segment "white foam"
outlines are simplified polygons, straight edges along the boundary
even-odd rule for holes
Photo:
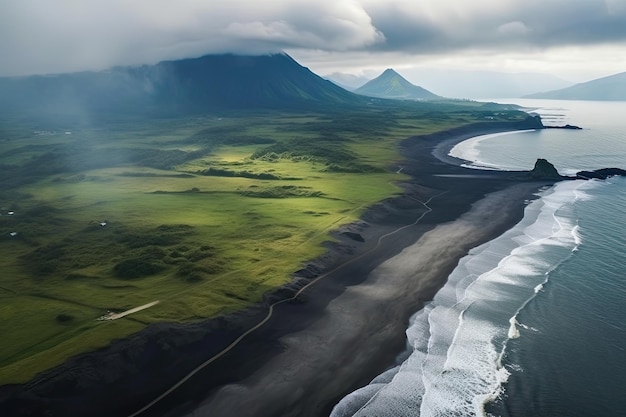
[[[463,165],[472,168],[496,170],[500,170],[497,165],[488,163],[480,160],[480,153],[478,149],[478,146],[482,141],[497,137],[533,131],[534,130],[525,130],[521,131],[515,131],[503,132],[492,134],[482,135],[471,138],[461,142],[456,145],[450,150],[449,155],[461,159],[472,162],[472,165]]]
[[[515,339],[520,337],[520,333],[517,327],[519,324],[516,319],[516,317],[512,317],[509,321],[510,325],[508,333],[508,338],[511,339]]]
[[[577,225],[572,229],[571,233],[575,243],[575,247],[571,250],[573,251],[577,251],[579,246],[582,244],[582,238],[580,234],[580,229],[578,225]]]
[[[500,385],[504,384],[509,381],[508,380],[511,374],[506,368],[502,367],[498,369],[496,373],[497,379]]]
[[[422,310],[414,315],[407,331],[407,340],[412,353],[400,366],[376,379],[371,387],[356,392],[340,402],[331,417],[358,416],[398,417],[403,416],[483,416],[485,404],[501,395],[503,387],[514,368],[506,369],[502,363],[508,340],[524,336],[519,330],[527,328],[516,320],[518,315],[527,303],[541,294],[541,290],[549,279],[549,272],[572,254],[571,249],[578,244],[575,217],[569,203],[575,200],[574,192],[580,185],[579,181],[568,181],[542,192],[540,198],[526,206],[524,219],[513,228],[494,240],[471,250],[469,255],[461,259],[456,269],[451,273],[448,282]]]

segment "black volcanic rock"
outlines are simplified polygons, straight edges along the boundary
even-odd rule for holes
[[[529,172],[530,176],[534,179],[561,179],[562,177],[557,171],[555,167],[549,162],[545,159],[539,158],[536,162],[534,168]]]
[[[560,126],[545,126],[546,129],[557,129],[576,130],[582,130],[582,128],[578,126],[567,124],[566,125]]]
[[[529,115],[525,120],[525,124],[529,126],[529,128],[539,129],[543,129],[546,128],[543,123],[540,115]]]
[[[605,179],[612,176],[626,176],[626,170],[618,168],[605,168],[592,171],[581,171],[576,173],[576,179]]]
[[[362,242],[364,242],[365,241],[362,235],[358,233],[346,231],[345,231],[341,233],[341,234],[355,241]]]

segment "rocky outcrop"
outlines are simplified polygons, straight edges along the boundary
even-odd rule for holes
[[[544,126],[546,130],[547,129],[559,129],[578,130],[582,130],[582,128],[578,126],[574,125],[566,124],[567,125],[557,126]]]
[[[534,167],[529,173],[530,177],[534,179],[539,179],[543,180],[546,179],[555,180],[559,180],[563,178],[557,171],[555,167],[549,162],[545,159],[539,158],[536,162]]]
[[[362,235],[358,233],[346,231],[344,232],[341,233],[341,234],[355,241],[359,242],[363,242],[365,241]]]
[[[614,176],[626,176],[626,170],[618,168],[605,168],[592,171],[581,171],[576,173],[576,179],[605,179]]]
[[[540,115],[529,115],[525,120],[523,123],[528,126],[528,128],[540,129],[544,129],[546,127],[543,123]]]
[[[619,168],[604,168],[591,171],[578,171],[575,176],[561,176],[553,165],[545,159],[539,158],[536,162],[534,168],[528,173],[532,179],[546,180],[583,179],[583,180],[598,179],[604,180],[610,177],[617,176],[626,176],[626,170]]]

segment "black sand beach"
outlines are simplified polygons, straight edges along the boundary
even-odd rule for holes
[[[463,162],[447,156],[448,151],[455,143],[482,134],[537,127],[532,125],[483,123],[426,136],[410,138],[403,143],[403,172],[411,175],[411,180],[402,184],[405,194],[370,208],[359,223],[343,228],[336,233],[342,244],[330,246],[328,254],[297,273],[293,284],[269,296],[266,303],[240,314],[202,324],[154,326],[128,340],[117,342],[107,349],[79,357],[23,386],[5,389],[0,394],[0,407],[11,415],[170,416],[252,416],[259,417],[290,416],[327,416],[336,402],[392,365],[406,345],[404,332],[410,317],[441,288],[461,257],[472,248],[501,234],[521,219],[526,202],[543,186],[554,184],[554,180],[533,180],[527,173],[513,172],[474,171],[459,166]],[[215,360],[211,359],[245,332],[266,319],[261,325]],[[198,371],[177,388],[155,402],[161,395],[194,370]],[[268,316],[268,306],[279,301],[271,311]],[[212,361],[200,369],[199,365],[208,360]],[[307,284],[297,297],[290,299]]]

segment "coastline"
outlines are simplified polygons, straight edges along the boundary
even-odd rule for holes
[[[238,314],[204,323],[185,325],[162,324],[127,340],[114,343],[110,348],[82,356],[24,386],[19,396],[9,396],[9,409],[46,409],[54,415],[82,414],[97,415],[131,415],[225,347],[243,332],[259,323],[267,315],[267,305],[292,296],[312,279],[321,278],[293,301],[278,304],[266,323],[217,360],[202,369],[185,384],[139,416],[188,415],[192,413],[215,416],[327,416],[334,404],[346,394],[363,385],[391,365],[405,346],[404,332],[409,318],[442,286],[460,258],[470,249],[499,235],[521,219],[526,200],[532,199],[539,188],[556,181],[530,181],[519,172],[474,171],[460,166],[463,161],[447,156],[448,148],[465,139],[483,134],[529,128],[512,124],[477,123],[448,131],[407,139],[403,144],[403,171],[413,178],[403,184],[404,195],[377,204],[365,213],[362,220],[337,232],[342,243],[297,273],[293,283],[269,295],[265,303]],[[85,368],[95,371],[104,360],[112,365],[137,361],[137,368],[124,375],[108,375],[115,382],[101,389],[95,380],[77,381],[76,369]],[[58,385],[72,381],[89,387],[84,395],[74,397]],[[159,356],[150,366],[142,365],[146,355]],[[362,242],[340,231],[361,235]]]

